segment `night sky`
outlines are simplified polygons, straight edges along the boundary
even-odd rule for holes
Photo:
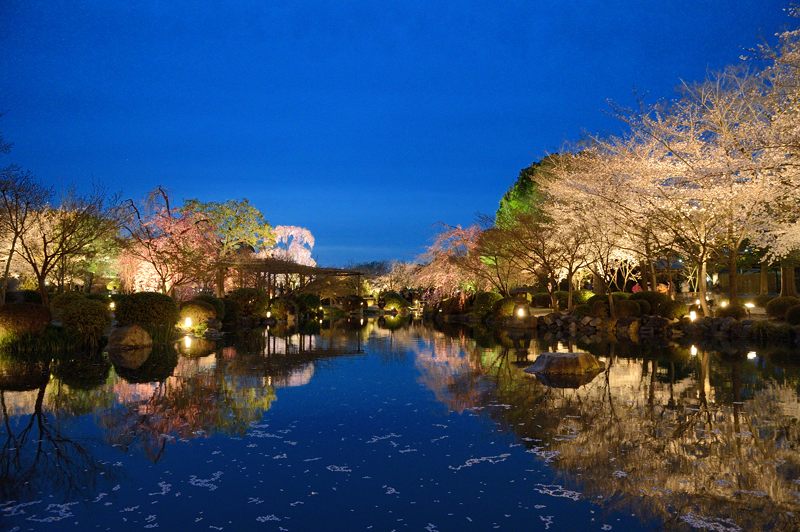
[[[672,96],[680,79],[699,80],[708,72],[734,62],[747,50],[795,22],[782,11],[788,2],[767,0],[448,2],[287,2],[111,1],[77,2],[0,0],[0,131],[15,144],[12,154],[0,157],[0,164],[19,163],[56,188],[71,183],[84,188],[95,182],[136,199],[161,183],[178,199],[219,200],[248,197],[273,224],[305,225],[317,236],[316,259],[325,266],[388,258],[412,259],[430,240],[438,222],[469,224],[478,213],[490,213],[522,167],[588,132],[618,132],[622,126],[608,115],[607,99],[631,104],[635,90],[651,100]]]

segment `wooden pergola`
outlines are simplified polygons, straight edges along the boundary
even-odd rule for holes
[[[258,288],[266,291],[270,297],[300,292],[315,292],[314,287],[320,288],[325,285],[326,281],[354,278],[356,282],[356,295],[360,295],[360,290],[362,273],[354,270],[311,266],[274,258],[241,257],[222,263],[223,273],[225,269],[234,269],[239,273],[240,285],[250,284],[252,288]],[[218,281],[218,291],[221,285]]]

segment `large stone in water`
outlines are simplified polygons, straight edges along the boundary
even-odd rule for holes
[[[131,326],[117,327],[112,330],[109,335],[107,347],[108,351],[115,351],[148,347],[153,345],[152,339],[148,332],[138,325],[129,325]]]
[[[589,373],[596,373],[603,370],[604,364],[591,354],[582,352],[564,353],[547,352],[539,355],[532,365],[525,370],[529,373],[551,375],[583,375]]]

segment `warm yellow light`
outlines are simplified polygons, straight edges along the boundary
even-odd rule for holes
[[[752,360],[757,358],[757,354],[755,351],[751,351],[747,353],[747,359]]]
[[[267,318],[271,318],[271,311],[267,311],[266,316]]]
[[[364,320],[362,317],[360,320],[360,325],[363,325],[364,324]]]
[[[111,301],[109,304],[109,309],[113,311],[113,309],[114,311],[116,306],[114,301]]]
[[[319,310],[322,311],[323,310],[323,306],[319,306]]]
[[[721,308],[726,308],[728,306],[729,302],[727,300],[723,300],[720,304]]]
[[[750,309],[751,309],[755,307],[755,304],[751,302],[748,302],[743,305],[747,308]]]
[[[193,323],[192,318],[188,316],[184,318],[183,327],[186,329],[188,329],[192,327]]]
[[[695,345],[691,345],[690,350],[690,355],[692,356],[696,356],[698,352],[698,350],[696,346]]]
[[[188,335],[186,335],[183,340],[184,346],[187,350],[191,348],[192,344],[192,337]]]
[[[698,305],[702,304],[701,303],[700,299],[699,298],[695,300],[695,304]]]
[[[319,324],[322,324],[323,322],[323,320],[321,319],[319,319]]]
[[[517,317],[520,318],[520,319],[525,317],[526,313],[524,307],[519,307],[516,312]]]
[[[689,312],[689,318],[691,322],[692,322],[696,321],[697,317],[697,312],[693,310]]]

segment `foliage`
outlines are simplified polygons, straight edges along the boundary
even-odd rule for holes
[[[90,390],[98,387],[105,383],[108,377],[111,365],[107,359],[99,352],[89,355],[84,353],[56,356],[52,370],[54,375],[62,382],[74,390]]]
[[[24,336],[39,335],[43,333],[51,321],[51,315],[49,309],[45,306],[33,303],[9,303],[0,307],[0,344],[7,344],[19,340]]]
[[[224,258],[228,257],[237,250],[247,247],[257,250],[268,249],[274,242],[274,233],[261,212],[246,199],[221,202],[201,202],[195,199],[186,200],[181,212],[186,215],[207,221],[206,228],[214,234],[219,243],[219,257]]]
[[[800,298],[789,296],[787,296],[773,298],[765,307],[767,315],[776,319],[784,319],[785,316],[788,309],[796,305],[800,305]]]
[[[82,293],[70,291],[55,295],[50,302],[50,308],[54,319],[59,321],[62,319],[62,315],[65,308],[75,301],[82,300],[86,298]]]
[[[758,307],[765,308],[770,301],[776,297],[774,294],[762,294],[755,297],[754,302]]]
[[[269,307],[269,298],[265,291],[252,288],[239,288],[227,294],[226,299],[234,302],[240,316],[247,317],[266,317],[266,313]]]
[[[639,306],[637,301],[632,301],[628,299],[621,299],[614,302],[616,316],[620,318],[625,317],[639,317],[641,314],[641,307]]]
[[[310,266],[316,266],[316,262],[312,257],[312,252],[315,242],[315,240],[311,232],[306,228],[297,226],[276,226],[274,230],[275,243],[273,247],[263,252],[264,255],[279,259]]]
[[[680,301],[670,301],[670,302],[664,314],[659,314],[665,318],[674,319],[678,319],[688,314],[689,310],[688,306],[684,303]]]
[[[173,372],[178,362],[178,353],[170,343],[159,347],[152,350],[143,364],[135,369],[127,368],[120,366],[115,366],[115,371],[121,378],[130,383],[164,382]]]
[[[225,316],[225,304],[223,300],[212,295],[208,294],[197,294],[191,301],[201,301],[209,304],[215,309],[216,318],[222,320]]]
[[[582,318],[587,316],[591,316],[591,306],[587,303],[577,305],[573,308],[572,315],[578,318]]]
[[[138,324],[149,333],[156,344],[163,344],[170,343],[174,334],[174,330],[179,317],[178,306],[171,297],[157,292],[138,292],[119,299],[116,309],[115,315],[118,325],[122,326]]]
[[[380,295],[380,299],[383,303],[384,310],[390,311],[395,310],[399,311],[406,310],[410,306],[409,302],[398,293],[389,291],[391,292],[385,292]]]
[[[61,321],[65,330],[76,337],[80,343],[94,348],[98,346],[101,339],[111,324],[111,318],[107,304],[93,299],[83,298],[74,298],[65,304],[61,310]]]
[[[319,296],[315,294],[306,293],[296,295],[296,300],[301,311],[302,312],[317,312],[321,304],[321,301]]]
[[[475,295],[471,307],[471,312],[478,316],[483,316],[491,312],[494,304],[498,301],[502,299],[501,295],[494,292],[479,292]]]
[[[551,301],[550,294],[546,292],[538,292],[533,295],[532,300],[532,304],[536,307],[549,308],[551,305]]]
[[[213,305],[204,301],[198,300],[191,300],[181,305],[179,316],[179,326],[183,327],[187,318],[191,321],[191,330],[197,334],[202,335],[208,329],[208,320],[214,320],[217,316],[216,311]]]
[[[544,198],[537,182],[537,175],[547,169],[546,159],[539,162],[535,162],[528,167],[520,171],[516,181],[501,199],[495,218],[495,224],[499,227],[507,227],[513,225],[520,215],[532,215],[538,213]]]
[[[633,301],[644,300],[651,306],[649,312],[654,315],[665,317],[671,317],[675,312],[681,309],[678,307],[673,308],[673,302],[667,294],[651,291],[642,291],[631,295],[629,299]]]
[[[500,320],[498,319],[513,317],[516,306],[518,302],[513,298],[504,298],[495,302],[492,308],[492,315],[495,320]]]
[[[31,303],[42,304],[42,299],[41,295],[38,291],[32,290],[18,290],[20,291],[9,292],[7,296],[7,301],[13,303]]]
[[[787,308],[785,315],[785,321],[791,325],[800,325],[800,304]]]
[[[716,317],[729,317],[737,319],[741,319],[746,318],[748,314],[747,309],[742,305],[734,304],[730,304],[725,307],[718,308],[715,313]]]

